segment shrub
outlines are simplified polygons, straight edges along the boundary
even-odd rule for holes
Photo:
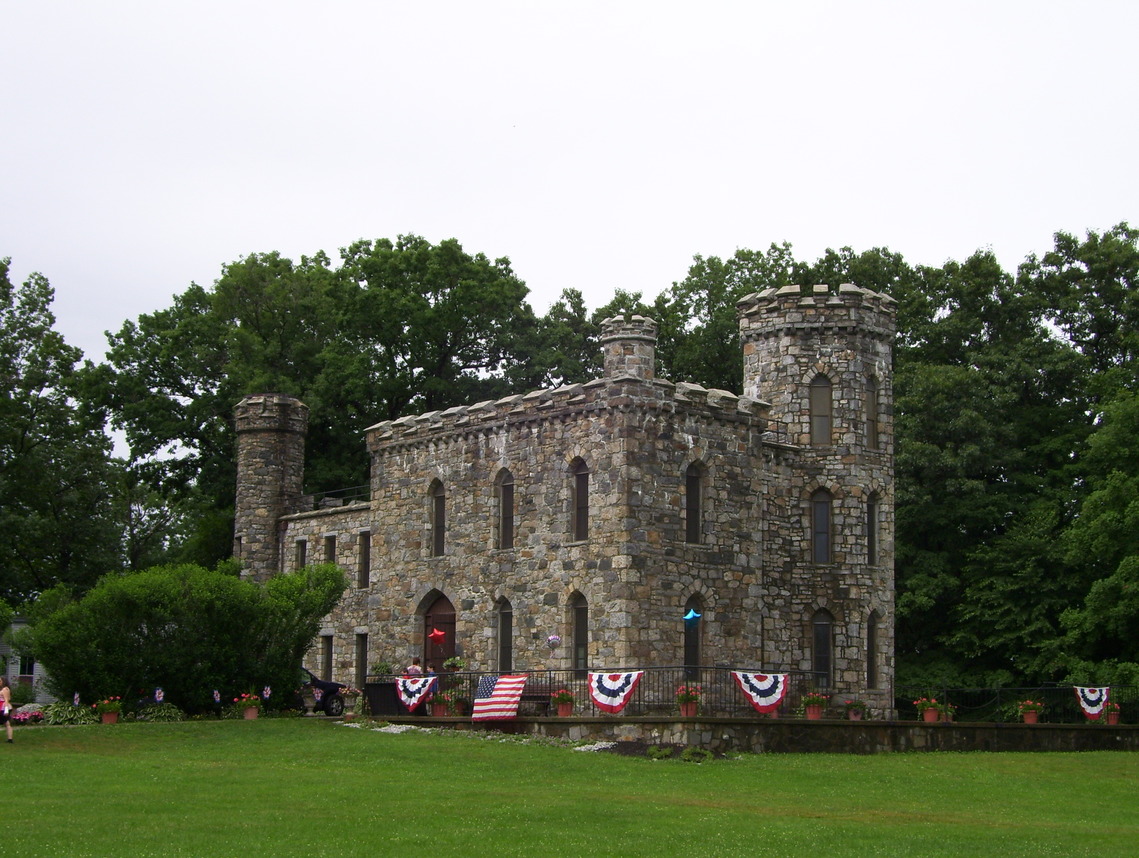
[[[698,764],[712,760],[714,756],[711,751],[697,746],[689,746],[684,749],[680,756],[681,760],[687,762],[693,762]]]
[[[35,690],[32,685],[18,682],[11,686],[10,690],[11,694],[11,704],[14,710],[35,701]]]
[[[74,690],[87,700],[113,693],[127,696],[132,689],[162,687],[168,701],[190,712],[211,707],[216,688],[231,696],[239,689],[266,686],[293,688],[303,656],[317,634],[320,621],[335,605],[347,584],[343,571],[328,563],[274,578],[262,585],[219,570],[211,571],[192,565],[161,567],[124,575],[107,575],[79,601],[64,603],[33,626],[33,649],[51,674],[50,688],[59,696],[69,698]]]
[[[146,722],[177,722],[185,719],[185,713],[173,704],[165,702],[161,703],[151,703],[139,709],[135,715],[135,720]]]
[[[42,710],[44,723],[50,725],[70,725],[99,723],[100,717],[95,709],[89,706],[77,706],[70,703],[57,702],[48,705]]]
[[[646,756],[654,760],[658,760],[671,758],[673,754],[673,748],[666,746],[650,745],[646,751]]]

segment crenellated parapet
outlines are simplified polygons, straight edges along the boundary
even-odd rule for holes
[[[294,397],[281,394],[269,393],[249,395],[242,399],[235,408],[234,413],[236,430],[239,434],[251,432],[282,432],[304,435],[307,431],[309,408]]]
[[[642,381],[622,377],[598,379],[584,384],[574,384],[522,394],[382,422],[368,428],[367,439],[369,451],[403,443],[415,443],[433,438],[473,432],[491,431],[510,425],[569,419],[575,416],[621,409],[642,409],[650,411],[699,415],[708,419],[751,422],[767,429],[768,403],[722,390],[705,388],[693,383],[674,384],[663,380]]]
[[[896,301],[889,295],[862,288],[845,282],[836,288],[824,284],[805,287],[790,285],[747,295],[737,303],[740,319],[741,337],[766,336],[811,330],[858,330],[875,338],[892,340],[894,334]]]
[[[636,378],[651,379],[655,377],[655,348],[658,330],[656,321],[640,315],[616,315],[602,322],[600,340],[602,345],[605,376],[611,378],[631,376]]]

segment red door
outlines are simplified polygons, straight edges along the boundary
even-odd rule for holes
[[[451,602],[445,596],[441,596],[428,608],[424,618],[424,667],[431,666],[437,673],[443,671],[443,662],[456,654],[456,643],[455,639],[456,627],[455,611]],[[430,638],[431,633],[436,630],[445,633],[441,640]]]

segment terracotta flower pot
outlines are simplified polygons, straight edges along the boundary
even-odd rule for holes
[[[574,705],[572,701],[567,703],[556,703],[557,715],[560,717],[567,717],[572,716],[574,709]]]
[[[821,719],[822,713],[822,706],[818,704],[814,704],[805,706],[806,716],[808,720],[817,720]]]
[[[244,708],[243,713],[244,720],[253,720],[259,718],[259,707],[253,706]]]
[[[104,724],[115,724],[118,722],[120,712],[105,712],[101,713],[101,722]]]
[[[1120,712],[1116,711],[1112,711],[1105,714],[1105,720],[1108,725],[1119,725]]]
[[[697,702],[683,702],[678,704],[681,717],[696,717],[698,705]]]
[[[940,720],[941,714],[936,708],[927,708],[922,711],[922,720],[925,722],[936,722]]]
[[[852,709],[847,712],[848,719],[852,721],[859,721],[863,719],[863,714],[861,710],[856,709]]]
[[[1035,711],[1024,711],[1022,714],[1023,723],[1030,724],[1034,724],[1038,723],[1039,712]]]
[[[448,717],[450,713],[450,708],[448,704],[443,702],[433,702],[431,705],[431,713],[433,717]]]

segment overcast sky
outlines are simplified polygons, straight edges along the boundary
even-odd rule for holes
[[[274,249],[294,259],[323,249],[333,257],[353,240],[417,233],[434,242],[455,236],[468,251],[510,257],[539,314],[567,287],[582,289],[592,310],[621,288],[653,296],[685,276],[692,258],[791,241],[797,257],[812,260],[828,247],[890,247],[912,263],[941,264],[990,247],[1011,271],[1030,253],[1050,250],[1054,231],[1102,230],[1137,216],[1137,2],[622,2],[426,2],[247,0],[72,2],[0,0],[0,257],[11,256],[14,281],[40,270],[56,288],[57,329],[91,358],[102,359],[105,330],[166,306],[192,282],[210,286],[228,261]]]

